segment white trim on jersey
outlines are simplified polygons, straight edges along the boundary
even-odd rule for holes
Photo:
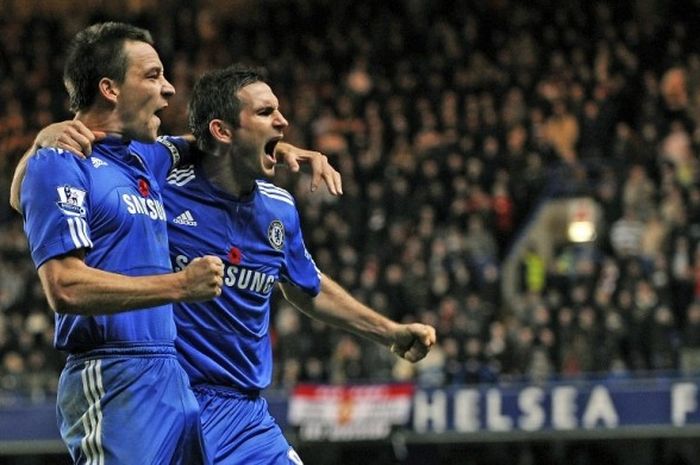
[[[266,196],[289,204],[295,206],[294,200],[292,196],[287,191],[272,184],[261,181],[257,181],[258,186],[261,194]]]
[[[87,232],[87,225],[86,221],[82,218],[72,217],[74,218],[66,218],[69,226],[69,231],[74,244],[76,248],[92,248],[93,244],[90,239]]]
[[[189,165],[181,169],[175,169],[171,170],[167,177],[167,183],[175,185],[180,186],[184,185],[190,181],[195,178],[194,168],[193,165]]]
[[[88,402],[88,408],[81,418],[85,431],[85,435],[81,441],[81,446],[86,458],[85,465],[104,465],[105,459],[105,455],[102,443],[102,435],[103,417],[101,407],[101,400],[105,394],[102,380],[101,365],[101,360],[90,360],[85,363],[85,367],[81,372],[81,377],[83,388],[83,392]]]
[[[181,160],[181,156],[178,149],[176,145],[169,140],[164,136],[160,136],[155,140],[165,146],[169,150],[171,157],[171,166],[175,167],[179,166]]]

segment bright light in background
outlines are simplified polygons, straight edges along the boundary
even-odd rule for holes
[[[568,237],[571,242],[580,243],[593,241],[596,237],[596,233],[595,224],[591,221],[574,221],[569,223],[568,232]]]
[[[587,197],[583,198],[571,199],[568,206],[568,228],[567,232],[568,238],[571,242],[578,243],[593,242],[596,238],[596,205],[593,199]]]

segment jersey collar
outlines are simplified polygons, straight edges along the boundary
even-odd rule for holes
[[[105,152],[109,155],[120,158],[126,158],[129,154],[129,141],[124,140],[122,136],[114,134],[110,134],[95,144],[101,151]]]

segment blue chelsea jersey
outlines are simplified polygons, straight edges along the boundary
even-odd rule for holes
[[[21,199],[27,235],[33,260],[37,268],[48,260],[81,249],[85,250],[85,263],[91,267],[111,272],[134,276],[168,273],[172,271],[169,259],[166,217],[157,177],[164,177],[178,149],[186,149],[186,143],[179,139],[163,139],[161,143],[147,144],[133,142],[127,145],[120,138],[110,137],[94,145],[92,156],[81,160],[69,152],[51,148],[42,149],[28,162],[26,175],[21,188]],[[56,314],[55,346],[59,349],[75,352],[113,344],[156,342],[172,342],[176,335],[171,305],[98,316]]]
[[[263,181],[258,181],[252,194],[244,199],[238,199],[220,190],[205,179],[197,165],[189,165],[173,171],[164,187],[164,200],[167,212],[171,259],[175,270],[183,269],[195,256],[218,255],[225,263],[224,285],[221,296],[212,301],[197,303],[177,303],[174,307],[178,333],[176,344],[181,361],[193,384],[215,384],[246,390],[264,389],[271,383],[272,365],[271,341],[268,335],[271,295],[276,282],[290,282],[314,297],[320,291],[320,274],[303,241],[298,214],[293,197],[285,190]]]

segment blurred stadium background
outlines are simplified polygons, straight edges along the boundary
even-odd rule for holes
[[[416,367],[396,360],[386,350],[307,320],[283,302],[277,302],[271,323],[276,357],[274,384],[268,396],[272,408],[307,464],[700,464],[700,247],[700,35],[700,2],[694,0],[549,1],[345,0],[132,0],[120,1],[0,0],[0,464],[69,464],[56,432],[53,399],[63,356],[51,348],[53,321],[28,254],[20,218],[7,206],[9,180],[17,160],[43,125],[70,117],[61,80],[63,49],[73,33],[98,20],[123,20],[152,30],[171,81],[178,91],[164,117],[164,133],[184,134],[186,103],[193,80],[205,69],[241,60],[266,66],[290,126],[286,140],[325,152],[344,176],[344,197],[308,193],[308,176],[280,175],[276,181],[297,195],[308,244],[320,268],[375,308],[399,320],[421,320],[438,327],[439,345]]]

